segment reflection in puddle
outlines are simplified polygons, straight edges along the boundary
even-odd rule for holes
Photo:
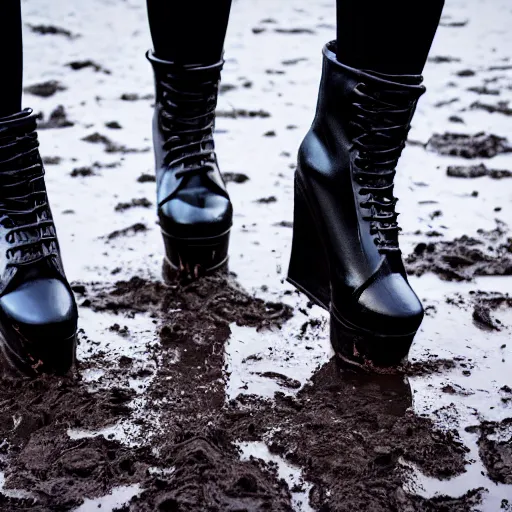
[[[313,484],[305,481],[302,476],[302,472],[300,468],[291,464],[283,458],[271,453],[264,442],[244,442],[236,444],[242,450],[241,460],[248,460],[252,457],[264,460],[267,463],[272,463],[276,465],[278,476],[285,480],[291,492],[293,510],[297,512],[314,512],[310,506],[308,497]]]
[[[74,512],[90,512],[97,509],[103,512],[112,512],[130,501],[134,497],[138,495],[142,490],[140,484],[136,484],[128,486],[122,486],[114,488],[108,495],[94,499],[85,499],[82,505],[75,509]]]

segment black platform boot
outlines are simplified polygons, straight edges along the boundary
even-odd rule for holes
[[[396,165],[404,146],[418,99],[424,91],[420,76],[389,76],[350,68],[337,61],[334,41],[324,48],[323,73],[315,119],[299,150],[298,166],[295,177],[295,203],[293,243],[288,280],[331,314],[331,342],[337,354],[352,362],[386,366],[398,364],[406,357],[423,317],[423,306],[409,285],[399,249],[397,216],[393,194],[393,182]]]
[[[75,358],[77,319],[77,309],[74,297],[64,273],[54,224],[48,201],[44,179],[43,165],[39,154],[35,115],[29,109],[0,120],[0,273],[0,346],[6,362],[14,368],[28,374],[46,372],[66,373],[72,366]]]
[[[156,166],[158,213],[165,245],[167,261],[171,267],[195,276],[201,273],[213,270],[227,262],[229,238],[233,215],[231,203],[222,177],[218,167],[213,138],[215,114],[222,61],[208,66],[184,66],[161,60],[148,51],[147,57],[153,65],[156,89],[156,102],[153,126],[153,132]]]

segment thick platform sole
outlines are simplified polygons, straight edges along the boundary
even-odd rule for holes
[[[172,270],[176,271],[181,274],[186,274],[194,277],[214,271],[226,264],[228,257],[230,230],[218,236],[201,238],[180,238],[174,237],[162,231],[165,248],[166,258],[166,262]]]
[[[23,354],[16,352],[6,340],[3,333],[0,333],[0,351],[2,362],[4,376],[26,376],[31,377],[44,374],[66,375],[74,368],[76,361],[76,355],[77,335],[76,333],[69,337],[61,340],[52,340],[50,344],[36,356],[29,353]]]
[[[345,362],[367,368],[371,366],[382,367],[397,366],[406,360],[416,332],[403,334],[390,335],[366,330],[352,324],[331,307],[331,293],[329,261],[322,238],[322,228],[320,223],[316,221],[313,210],[309,204],[299,177],[295,177],[295,186],[294,222],[292,248],[287,280],[312,301],[330,313],[330,339],[337,356]]]
[[[330,320],[330,333],[331,343],[337,356],[346,362],[367,368],[373,366],[381,368],[397,366],[406,362],[408,354],[414,339],[416,332],[400,335],[387,335],[365,330],[352,325],[331,311]]]

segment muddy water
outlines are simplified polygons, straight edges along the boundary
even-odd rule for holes
[[[512,13],[506,0],[458,0],[448,4],[424,75],[429,92],[421,101],[398,174],[403,247],[412,281],[428,312],[410,356],[410,364],[391,375],[358,375],[337,366],[329,344],[326,315],[284,282],[292,234],[293,169],[296,149],[312,118],[321,62],[320,47],[334,35],[334,6],[327,3],[238,0],[233,7],[217,126],[217,146],[222,169],[231,176],[229,187],[236,213],[229,272],[194,283],[162,282],[162,245],[155,217],[150,131],[152,78],[143,54],[150,45],[142,0],[57,3],[39,0],[24,3],[25,22],[58,29],[26,31],[26,85],[31,86],[54,80],[60,84],[30,89],[45,95],[25,94],[25,104],[42,113],[47,127],[40,135],[43,155],[47,158],[47,179],[67,269],[80,305],[81,330],[77,374],[70,379],[3,382],[0,392],[0,510],[160,510],[508,510],[512,508],[511,351],[512,320],[510,262],[511,188],[508,173],[473,172],[469,165],[504,171],[512,169],[510,115],[500,102],[512,101],[510,58]]]

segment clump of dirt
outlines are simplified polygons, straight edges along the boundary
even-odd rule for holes
[[[231,182],[240,184],[244,183],[249,180],[249,177],[245,174],[241,173],[229,172],[223,172],[222,175],[225,182],[226,183],[231,183]]]
[[[152,206],[152,203],[146,198],[133,198],[131,201],[118,203],[115,208],[115,212],[122,212],[129,209],[136,207],[141,207],[148,208]]]
[[[428,58],[428,62],[437,63],[443,63],[460,62],[461,59],[459,58],[448,56],[433,56]]]
[[[42,112],[38,116],[38,129],[42,130],[47,129],[65,128],[74,126],[74,123],[67,118],[67,114],[63,106],[60,105],[52,111],[47,121],[45,121]]]
[[[476,427],[469,427],[465,430],[472,432],[479,432],[480,436],[478,441],[479,449],[479,454],[491,480],[497,483],[512,485],[512,418],[507,418],[499,422],[485,421]]]
[[[412,376],[416,377],[420,376],[424,376],[436,373],[443,373],[456,367],[456,362],[451,359],[437,359],[428,359],[424,361],[416,362],[412,361],[407,363],[404,368],[404,371],[407,376]]]
[[[58,165],[62,162],[62,158],[58,156],[43,156],[42,159],[44,165]]]
[[[111,74],[110,70],[107,69],[90,59],[74,61],[68,63],[67,66],[76,71],[81,70],[87,68],[92,68],[96,72],[102,72],[106,74]]]
[[[71,177],[87,177],[97,175],[91,167],[84,166],[84,167],[75,168],[70,174]]]
[[[59,379],[44,377],[31,381],[20,381],[0,386],[0,398],[3,414],[0,420],[0,436],[6,439],[9,464],[6,474],[6,488],[30,489],[37,501],[7,498],[0,494],[0,503],[8,503],[12,510],[32,509],[73,510],[84,499],[108,494],[115,486],[139,483],[144,491],[125,510],[143,511],[168,510],[262,510],[291,511],[288,487],[276,475],[275,470],[257,459],[241,462],[238,450],[222,427],[224,397],[223,374],[223,346],[229,334],[229,323],[234,322],[259,328],[277,327],[291,315],[291,309],[283,304],[269,303],[250,297],[226,275],[216,275],[198,282],[166,284],[135,278],[117,283],[107,291],[98,285],[75,284],[73,288],[86,297],[94,310],[129,316],[141,312],[153,314],[174,334],[158,347],[148,348],[148,359],[159,359],[158,373],[149,391],[148,407],[159,416],[162,428],[156,430],[144,413],[136,420],[141,429],[138,446],[128,447],[102,436],[70,439],[68,429],[100,429],[130,418],[133,413],[132,399],[136,395],[127,382],[133,368],[129,358],[119,358],[119,364],[97,355],[87,366],[101,364],[115,374],[124,387],[100,388],[93,393],[88,391],[79,378]],[[174,359],[178,347],[182,350],[178,362]]]
[[[43,35],[61,35],[66,37],[70,39],[77,37],[73,35],[70,31],[64,28],[52,25],[46,24],[40,24],[36,25],[28,24],[28,25],[33,32]]]
[[[122,236],[132,235],[140,232],[144,232],[148,230],[147,226],[144,224],[139,222],[132,225],[126,228],[120,230],[116,230],[107,235],[107,240],[112,240]]]
[[[281,34],[313,34],[317,33],[313,30],[308,28],[295,27],[291,27],[293,28],[276,28],[275,27],[274,32]]]
[[[457,21],[444,21],[445,17],[447,19],[451,18],[448,16],[443,16],[443,18],[441,22],[440,21],[440,26],[447,27],[454,27],[459,28],[463,27],[467,25],[469,20]]]
[[[126,101],[135,101],[153,99],[155,95],[151,94],[141,95],[137,93],[123,93],[120,97],[121,100]]]
[[[263,204],[270,204],[276,202],[277,202],[277,198],[274,196],[269,196],[267,197],[263,197],[256,200],[255,201],[256,203]]]
[[[143,173],[137,178],[137,182],[141,183],[154,182],[156,181],[156,177],[155,176],[151,174]]]
[[[476,178],[484,176],[488,176],[494,179],[499,179],[512,177],[512,171],[503,169],[489,169],[483,164],[472,166],[448,166],[447,171],[447,175],[451,177],[464,178]]]
[[[473,318],[477,326],[482,328],[500,331],[505,327],[501,321],[493,316],[492,313],[502,308],[512,308],[512,298],[507,294],[503,294],[495,292],[493,293],[479,291],[471,294],[474,305],[473,308]]]
[[[441,134],[434,134],[427,143],[428,148],[442,155],[457,156],[469,159],[478,158],[491,158],[499,154],[511,152],[512,148],[505,137],[501,137],[491,134],[480,132],[474,135],[447,133]]]
[[[122,127],[118,121],[112,121],[105,123],[105,125],[107,128],[114,129],[122,129]]]
[[[483,110],[490,113],[499,113],[508,116],[512,116],[512,109],[509,105],[509,101],[501,101],[494,105],[490,104],[485,104],[478,101],[471,104],[470,107],[472,109],[476,109]]]
[[[25,87],[24,90],[27,93],[42,97],[51,97],[57,92],[66,90],[66,87],[62,85],[59,81],[53,80],[48,81],[44,82]]]
[[[470,69],[464,69],[457,72],[456,73],[457,76],[462,77],[468,77],[475,76],[476,72],[474,70]]]
[[[504,223],[498,221],[496,229],[489,231],[481,230],[477,231],[479,238],[471,237],[464,235],[451,241],[420,242],[405,261],[408,274],[420,276],[428,272],[433,272],[444,280],[469,281],[475,276],[496,275],[512,275],[512,241]]]
[[[269,112],[262,110],[233,109],[229,111],[225,110],[216,110],[216,117],[233,118],[231,119],[244,118],[267,118],[271,116]]]
[[[475,93],[481,95],[500,95],[500,90],[498,89],[492,89],[487,87],[487,85],[485,85],[481,86],[469,87],[467,90]]]
[[[114,142],[106,136],[97,132],[95,132],[82,138],[83,141],[96,144],[103,144],[105,148],[105,152],[110,153],[121,153],[125,154],[130,153],[140,153],[149,151],[149,148],[135,149],[137,148],[129,148],[123,145]]]

